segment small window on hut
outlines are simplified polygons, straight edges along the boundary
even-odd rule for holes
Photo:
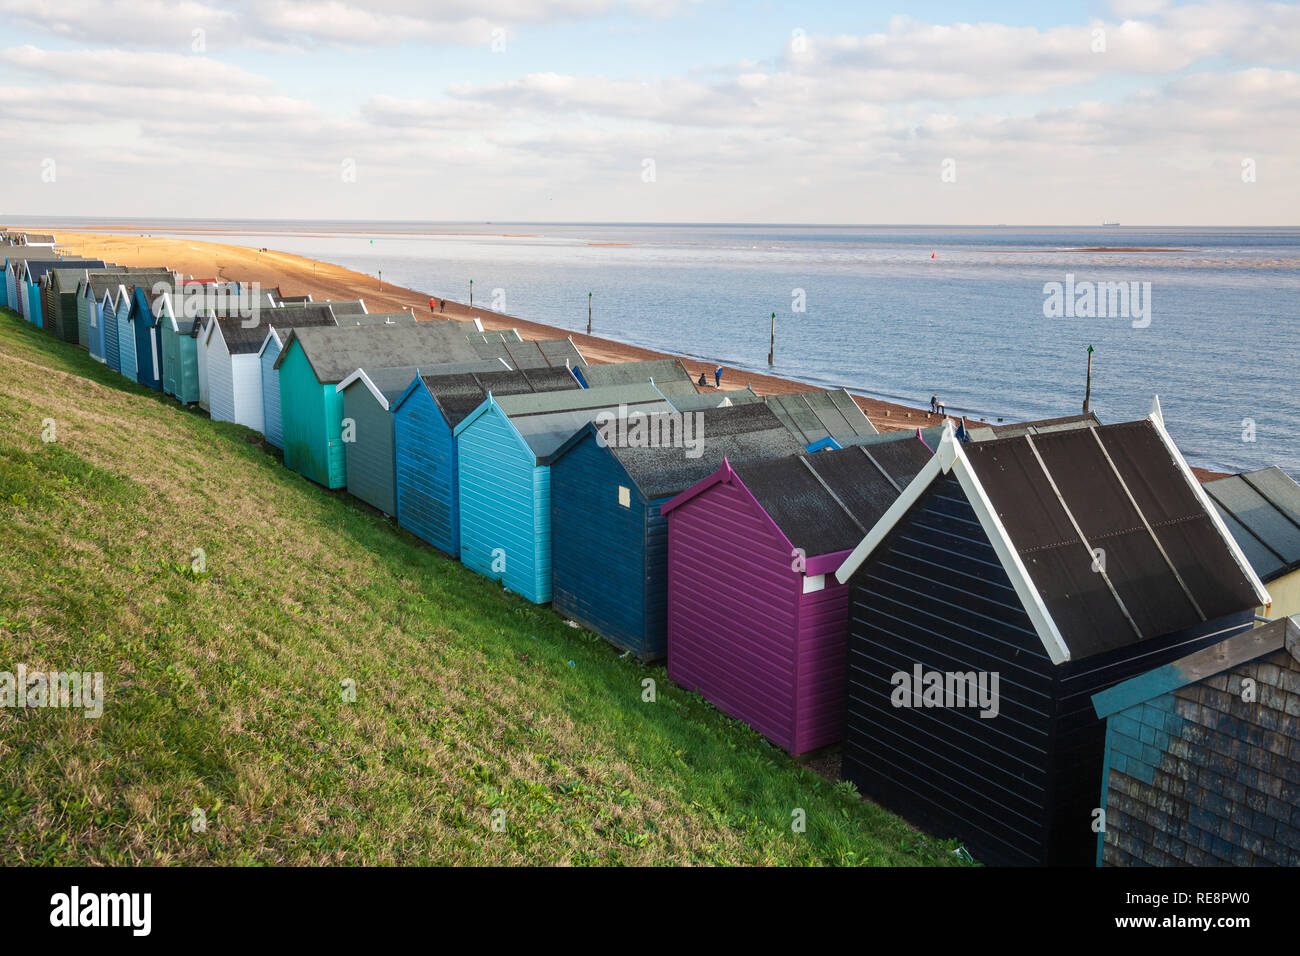
[[[630,491],[629,487],[620,485],[618,488],[618,499],[619,505],[626,508],[630,508]]]

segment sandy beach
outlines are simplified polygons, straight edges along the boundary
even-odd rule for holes
[[[315,300],[363,298],[370,312],[412,311],[424,321],[441,317],[430,313],[428,295],[342,267],[283,252],[193,239],[111,234],[94,231],[69,232],[49,227],[32,229],[54,233],[60,250],[127,266],[166,266],[188,276],[257,282],[264,288],[278,287],[283,295],[311,294]],[[571,338],[586,359],[593,363],[636,361],[668,357],[680,359],[695,380],[703,373],[711,383],[715,364],[574,332],[465,304],[448,297],[442,318],[479,318],[486,329],[514,328],[525,339]],[[880,432],[938,425],[943,418],[926,410],[855,395],[855,400]],[[722,390],[752,388],[757,394],[778,394],[814,390],[815,386],[775,376],[724,368]],[[1194,468],[1202,481],[1224,474]]]

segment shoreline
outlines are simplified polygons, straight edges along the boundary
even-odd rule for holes
[[[595,364],[668,358],[679,359],[695,381],[702,373],[711,381],[716,363],[668,351],[653,349],[530,321],[520,317],[468,305],[447,297],[445,313],[428,313],[429,294],[389,283],[338,265],[285,252],[195,239],[165,238],[104,232],[91,227],[72,231],[49,230],[55,235],[57,248],[125,266],[163,265],[188,275],[257,282],[264,288],[279,288],[283,295],[311,294],[314,299],[365,300],[369,312],[411,311],[424,322],[443,317],[460,319],[479,318],[486,330],[516,329],[524,339],[571,338],[587,361]],[[940,425],[945,418],[928,410],[849,392],[871,422],[881,432]],[[818,385],[725,365],[722,392],[751,386],[757,394],[785,394],[817,390]],[[1201,481],[1228,473],[1193,467]]]

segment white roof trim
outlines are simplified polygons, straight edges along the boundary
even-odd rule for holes
[[[1044,648],[1053,663],[1058,664],[1070,659],[1069,650],[991,503],[969,463],[949,421],[944,424],[943,435],[935,454],[837,570],[836,579],[844,584],[918,500],[941,473],[954,473],[957,478],[1027,613]]]
[[[359,368],[336,385],[336,392],[341,393],[354,382],[361,381],[371,393],[384,410],[389,410],[389,403],[385,396],[377,387],[361,367]]]
[[[1272,598],[1227,528],[1215,507],[1166,430],[1157,398],[1153,404],[1153,410],[1148,417],[1171,456],[1232,554],[1266,611],[1272,603]]]

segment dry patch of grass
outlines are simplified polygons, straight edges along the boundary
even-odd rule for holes
[[[942,864],[955,862],[951,849],[798,765],[748,729],[668,682],[663,669],[620,658],[606,644],[444,558],[341,493],[326,492],[283,468],[246,429],[210,420],[118,377],[84,354],[5,314],[0,325],[0,669],[104,672],[104,716],[92,721],[74,710],[0,710],[0,863],[572,864]],[[657,681],[657,702],[641,700],[646,677]],[[806,812],[807,832],[792,832],[792,813]],[[42,441],[45,420],[54,419],[58,441]],[[194,830],[195,809],[206,815],[206,830]]]

